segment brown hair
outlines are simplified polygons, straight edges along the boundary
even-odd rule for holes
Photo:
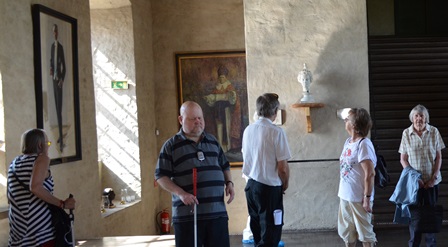
[[[365,137],[367,136],[372,126],[372,121],[368,111],[363,108],[353,108],[349,111],[349,115],[348,117],[352,123],[353,123],[355,132],[359,134],[360,136]]]
[[[276,114],[277,111],[280,104],[278,100],[278,95],[274,93],[265,93],[257,98],[256,103],[257,112],[258,116],[262,117],[266,117],[268,118]]]

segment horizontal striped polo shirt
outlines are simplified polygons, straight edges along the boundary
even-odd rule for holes
[[[224,186],[225,184],[224,171],[230,169],[230,165],[226,158],[224,153],[217,140],[214,136],[203,132],[202,137],[199,143],[189,139],[185,135],[181,129],[177,134],[165,142],[160,152],[155,174],[156,180],[167,175],[177,185],[187,192],[193,194],[193,168],[197,167],[197,198],[199,202],[197,206],[197,220],[204,220],[213,219],[221,217],[228,217],[224,201]],[[172,197],[172,211],[174,223],[192,221],[194,216],[192,210],[192,206],[185,205],[178,196],[173,194]],[[198,156],[199,151],[203,152],[205,159],[201,161]]]

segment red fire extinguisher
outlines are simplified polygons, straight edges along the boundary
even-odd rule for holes
[[[159,212],[158,215],[160,215],[160,228],[161,234],[166,234],[170,233],[170,216],[167,209],[163,209],[165,210]]]

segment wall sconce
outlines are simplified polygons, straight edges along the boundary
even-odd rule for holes
[[[274,125],[280,126],[284,124],[283,117],[283,115],[282,117],[284,111],[282,109],[278,109],[277,112],[277,116],[273,122]],[[256,121],[260,118],[259,117],[256,111],[253,116],[253,120]]]
[[[344,108],[342,109],[338,109],[336,112],[337,117],[343,120],[345,120],[349,115],[349,111],[352,109],[350,108]]]

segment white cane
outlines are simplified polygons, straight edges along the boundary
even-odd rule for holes
[[[198,204],[194,203],[194,247],[197,247],[197,205]],[[197,168],[193,168],[193,193],[196,198],[197,195]]]

